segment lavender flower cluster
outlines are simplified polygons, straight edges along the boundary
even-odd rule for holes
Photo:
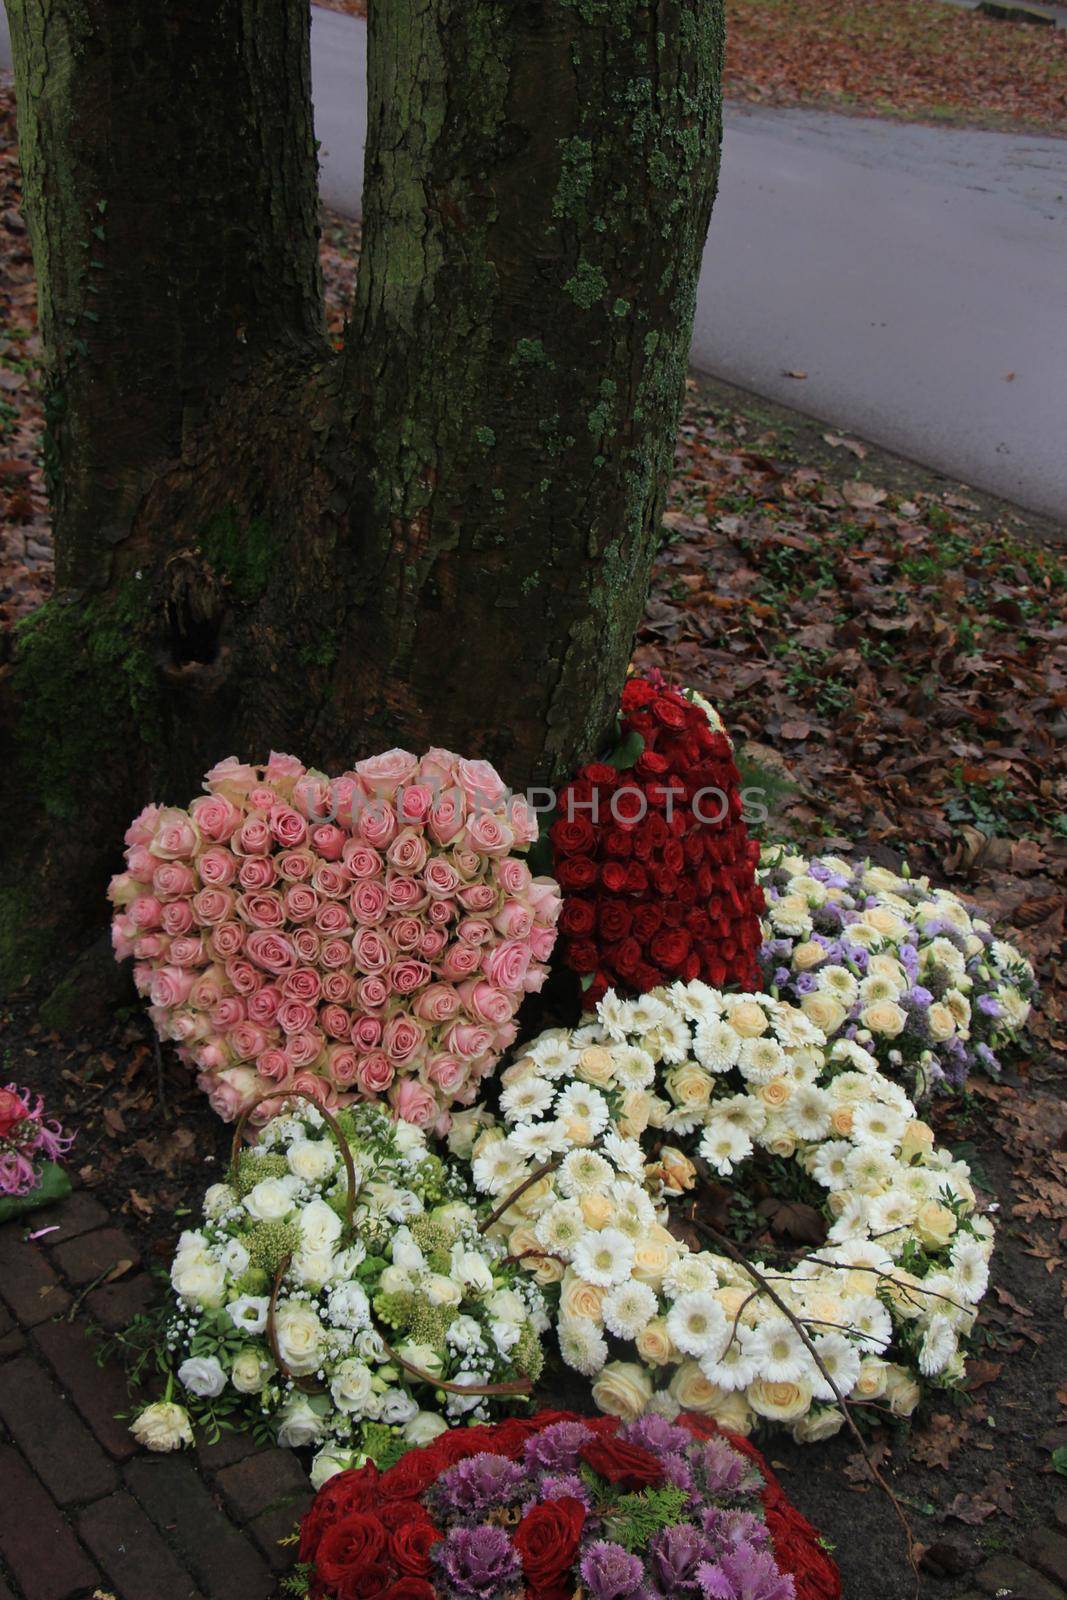
[[[599,1436],[593,1428],[575,1420],[554,1423],[526,1441],[517,1461],[490,1454],[475,1455],[448,1469],[427,1493],[426,1504],[445,1537],[431,1551],[436,1593],[452,1600],[507,1600],[540,1575],[540,1592],[572,1592],[579,1584],[589,1600],[670,1600],[681,1593],[702,1600],[794,1600],[794,1578],[781,1572],[772,1550],[759,1495],[763,1480],[747,1459],[723,1439],[702,1440],[653,1413],[621,1428],[606,1446],[609,1455],[617,1441],[647,1453],[660,1467],[660,1483],[627,1493],[601,1476],[584,1457]],[[664,1485],[681,1492],[663,1501]]]
[[[890,1076],[910,1075],[914,1093],[922,1095],[937,1087],[960,1088],[973,1069],[996,1077],[1001,1069],[1000,1052],[1017,1043],[1028,1018],[1035,986],[1033,968],[1016,947],[996,936],[989,922],[948,890],[933,887],[927,877],[911,878],[879,866],[832,857],[807,859],[776,846],[765,848],[759,873],[767,903],[760,960],[765,985],[770,992],[798,1005],[829,1039],[851,1038],[871,1052]]]

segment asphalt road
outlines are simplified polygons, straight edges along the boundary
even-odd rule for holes
[[[728,108],[721,187],[702,268],[691,358],[694,367],[861,435],[893,451],[1035,510],[1067,521],[1067,140],[891,124],[830,114]],[[322,193],[335,209],[358,215],[365,131],[365,26],[353,19],[314,8],[312,39],[316,130],[321,143]],[[0,62],[8,58],[6,31],[0,27]]]

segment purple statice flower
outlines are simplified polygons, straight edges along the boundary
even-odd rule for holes
[[[706,1600],[795,1600],[795,1584],[791,1575],[783,1575],[769,1551],[755,1549],[750,1543],[743,1542],[723,1554],[715,1564],[701,1564],[697,1575]]]
[[[446,1471],[437,1482],[434,1498],[446,1514],[476,1514],[511,1502],[519,1497],[527,1482],[527,1476],[522,1466],[503,1457],[481,1452],[457,1463]]]
[[[523,1448],[523,1460],[527,1468],[534,1467],[552,1473],[567,1472],[576,1468],[580,1449],[594,1437],[592,1431],[581,1422],[559,1422],[548,1427],[527,1440]]]
[[[657,1456],[685,1451],[693,1442],[692,1435],[682,1428],[668,1421],[665,1417],[650,1413],[624,1426],[620,1431],[620,1437],[626,1442],[642,1448]]]
[[[702,1525],[705,1535],[716,1545],[716,1550],[746,1542],[757,1546],[765,1544],[769,1538],[769,1532],[765,1522],[752,1512],[738,1509],[726,1510],[716,1507],[710,1507],[703,1512]]]
[[[485,1596],[498,1593],[521,1577],[521,1564],[506,1532],[501,1528],[485,1524],[473,1528],[457,1527],[431,1548],[431,1559],[436,1562],[451,1588],[459,1595]]]
[[[695,1462],[703,1475],[708,1493],[714,1495],[735,1493],[742,1489],[751,1488],[757,1480],[754,1469],[748,1459],[723,1439],[713,1438],[702,1445]]]
[[[591,1600],[631,1600],[641,1588],[644,1575],[643,1563],[637,1556],[629,1554],[620,1544],[604,1540],[598,1540],[589,1544],[581,1558],[579,1569],[583,1584],[588,1592]]]
[[[649,1548],[648,1558],[651,1575],[658,1588],[668,1597],[680,1590],[695,1590],[697,1586],[696,1570],[699,1565],[712,1559],[716,1553],[703,1533],[690,1523],[682,1523],[663,1529],[652,1538]]]

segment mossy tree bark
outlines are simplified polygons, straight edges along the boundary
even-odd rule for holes
[[[720,0],[379,0],[372,8],[363,257],[345,352],[336,357],[323,337],[305,0],[168,0],[10,0],[27,202],[42,297],[58,594],[17,632],[1,695],[5,772],[0,969],[9,985],[101,918],[103,889],[129,815],[147,798],[185,800],[206,765],[233,750],[255,760],[273,744],[332,771],[387,743],[443,743],[493,759],[516,787],[565,775],[607,732],[647,589],[682,388],[699,263],[718,171],[722,24]]]

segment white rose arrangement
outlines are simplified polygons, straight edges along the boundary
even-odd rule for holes
[[[469,1163],[474,1186],[504,1208],[493,1229],[551,1299],[563,1360],[590,1380],[599,1407],[627,1419],[649,1411],[700,1410],[746,1433],[760,1420],[788,1425],[802,1442],[825,1438],[842,1425],[841,1398],[906,1417],[927,1386],[950,1387],[963,1376],[963,1350],[986,1286],[994,1229],[977,1208],[968,1168],[941,1149],[900,1086],[881,1074],[874,1056],[851,1040],[828,1041],[805,1013],[769,995],[724,995],[697,981],[624,1001],[610,991],[600,1003],[596,1022],[576,1030],[552,1030],[528,1044],[502,1076],[499,1120],[479,1108],[460,1117],[449,1138],[453,1154]],[[750,1170],[781,1200],[803,1198],[825,1237],[817,1247],[792,1254],[772,1249],[753,1253],[754,1277],[722,1237],[697,1251],[670,1232],[668,1202],[693,1187],[699,1168],[744,1196]]]
[[[542,1291],[507,1255],[500,1240],[482,1237],[469,1188],[428,1147],[424,1132],[372,1105],[349,1107],[332,1120],[312,1104],[268,1121],[254,1146],[241,1151],[230,1182],[208,1188],[202,1225],[182,1234],[170,1271],[176,1305],[164,1333],[174,1390],[175,1378],[193,1422],[212,1428],[247,1418],[259,1435],[286,1446],[316,1446],[322,1459],[319,1475],[368,1454],[387,1461],[410,1443],[423,1443],[454,1420],[487,1421],[495,1409],[526,1397],[542,1365],[541,1336],[548,1326]],[[134,1431],[151,1448],[173,1448],[187,1439],[171,1407],[142,1412]],[[346,1142],[356,1186],[350,1198],[348,1172],[333,1132]]]
[[[895,873],[883,867],[829,856],[809,859],[778,845],[763,847],[759,877],[767,901],[760,960],[768,989],[799,1007],[828,1037],[851,1037],[867,1047],[889,1076],[906,1077],[920,1096],[937,1087],[959,1088],[973,1069],[995,1077],[1000,1071],[999,1053],[1017,1045],[1028,1018],[1035,989],[1034,969],[1016,947],[996,936],[989,922],[948,890],[932,887],[928,878]]]

